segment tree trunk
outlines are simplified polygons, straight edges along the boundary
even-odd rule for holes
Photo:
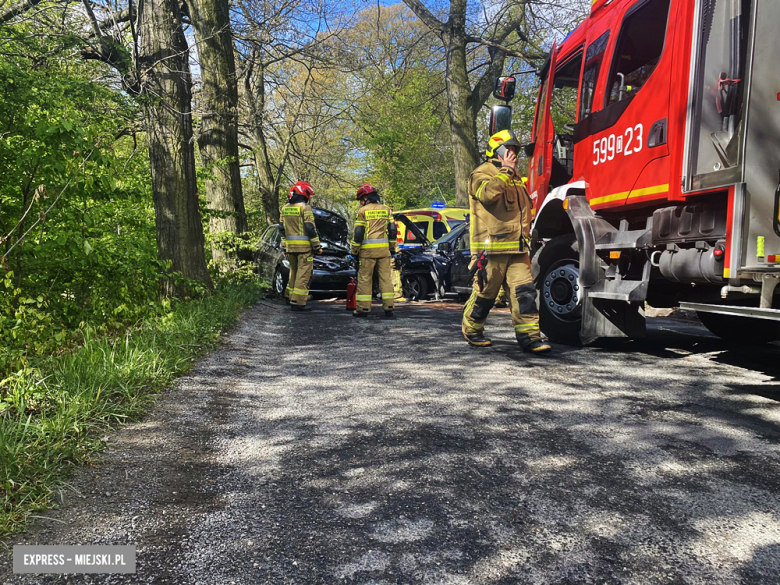
[[[208,209],[213,212],[209,218],[209,228],[214,240],[212,244],[212,256],[222,272],[235,265],[235,254],[230,251],[231,245],[220,245],[226,235],[242,236],[247,230],[247,221],[241,183],[238,143],[238,96],[235,63],[228,0],[191,0],[189,5],[197,42],[203,87],[201,127],[198,139],[203,166],[208,170],[209,175],[205,182],[206,197]]]
[[[403,0],[425,25],[441,38],[446,54],[446,65],[445,78],[448,103],[456,185],[456,205],[468,208],[468,177],[479,162],[481,149],[477,143],[476,117],[488,98],[495,77],[501,74],[505,57],[504,49],[497,48],[517,26],[524,21],[524,13],[509,20],[504,20],[487,42],[466,34],[468,0],[450,0],[449,19],[443,23],[431,13],[420,0]],[[468,42],[485,42],[489,47],[489,60],[487,69],[472,90],[468,72],[467,47]],[[516,9],[525,10],[524,1],[516,5]]]
[[[157,234],[158,255],[161,261],[170,261],[172,270],[182,273],[185,277],[210,286],[211,282],[205,260],[203,227],[198,205],[191,109],[191,80],[188,62],[188,47],[182,27],[179,5],[176,0],[147,0],[142,4],[139,66],[141,70],[142,101],[145,127],[148,136]],[[180,295],[189,293],[188,287],[177,286],[171,279],[162,284],[166,295]]]
[[[466,44],[465,33],[450,29],[443,38],[446,52],[446,67],[445,78],[447,95],[456,187],[456,207],[468,207],[468,185],[469,175],[479,163],[477,143],[476,116],[467,70]]]
[[[268,153],[268,147],[263,127],[265,102],[264,65],[257,59],[252,68],[252,72],[246,76],[244,87],[244,95],[249,112],[248,116],[250,129],[249,134],[249,140],[254,156],[254,163],[258,178],[258,188],[261,194],[265,218],[268,225],[280,222],[279,196],[278,191],[278,181],[272,168]],[[256,94],[252,89],[256,87]]]

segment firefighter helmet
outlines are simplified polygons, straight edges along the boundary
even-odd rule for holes
[[[357,189],[356,196],[356,200],[359,200],[364,197],[368,196],[372,194],[378,194],[375,188],[370,184],[367,183],[362,185]]]
[[[298,181],[290,190],[289,194],[289,198],[291,198],[297,194],[304,196],[307,200],[311,198],[314,194],[314,190],[312,186],[306,181]]]
[[[489,140],[486,152],[487,157],[492,158],[498,156],[504,156],[507,146],[515,146],[519,149],[521,145],[513,131],[509,130],[503,130],[493,135]]]

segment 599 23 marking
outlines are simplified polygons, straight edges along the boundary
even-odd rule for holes
[[[637,124],[636,126],[627,128],[622,135],[618,135],[612,134],[594,142],[593,147],[594,158],[593,163],[594,166],[613,160],[618,155],[629,156],[640,152],[643,147],[643,137],[644,133],[642,124]]]

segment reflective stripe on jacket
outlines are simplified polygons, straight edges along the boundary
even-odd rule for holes
[[[387,206],[380,203],[369,203],[359,209],[355,222],[355,229],[350,248],[353,255],[369,258],[383,258],[395,253],[396,243],[395,238],[391,241],[388,235],[390,221],[394,222],[391,209]]]
[[[286,252],[304,252],[315,251],[320,248],[320,241],[316,230],[312,208],[303,202],[284,205],[281,211],[283,232],[283,241]]]
[[[497,159],[492,159],[477,167],[472,173],[469,180],[470,212],[470,244],[472,257],[483,251],[489,254],[527,253],[530,233],[531,211],[532,203],[520,176],[508,168],[502,167]]]

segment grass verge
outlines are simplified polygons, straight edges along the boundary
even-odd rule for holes
[[[136,419],[146,410],[157,391],[188,370],[196,358],[217,345],[221,333],[237,320],[243,308],[256,302],[264,290],[256,283],[226,285],[204,298],[181,304],[170,313],[127,330],[122,338],[86,338],[82,347],[72,353],[48,358],[6,380],[1,384],[0,421],[0,536],[21,530],[30,514],[49,506],[55,494],[76,465],[84,461],[104,445],[100,436],[113,425]]]

